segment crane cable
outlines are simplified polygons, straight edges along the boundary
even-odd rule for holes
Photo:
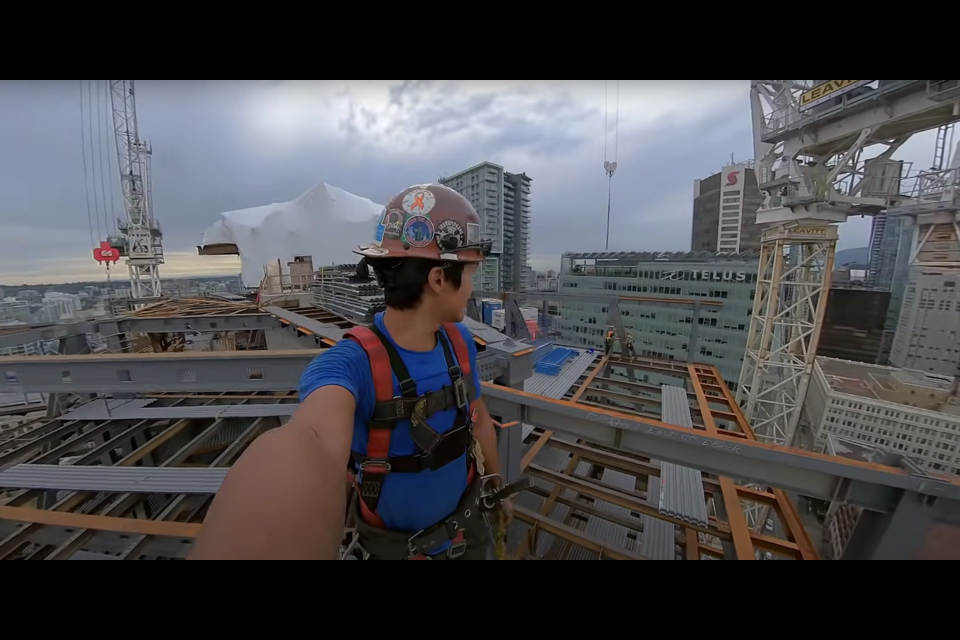
[[[107,172],[116,177],[119,173],[119,161],[116,154],[114,125],[112,115],[113,109],[112,105],[111,84],[110,80],[103,81],[105,102],[104,115],[104,120],[106,127],[107,135],[109,139],[107,143],[108,150],[106,164]],[[116,225],[116,209],[117,193],[115,189],[117,182],[108,180],[107,184],[111,185],[109,192],[110,215],[114,225]],[[109,151],[113,144],[113,151]]]
[[[101,89],[102,85],[101,81],[96,81],[97,127],[98,150],[99,164],[99,173],[101,192],[101,201],[103,205],[103,212],[106,234],[110,234],[111,226],[107,203],[108,197],[104,167],[107,162],[104,156],[103,149],[103,142],[107,129],[102,129],[104,122],[103,116],[104,112],[101,102],[102,94]],[[110,209],[112,210],[113,206],[111,197]]]
[[[91,249],[96,248],[97,244],[94,238],[93,211],[91,204],[89,180],[89,172],[87,160],[87,138],[85,129],[86,123],[84,105],[84,80],[79,80],[80,96],[80,116],[81,150],[84,177],[85,201],[91,245]],[[99,215],[97,218],[97,236],[100,236]]]
[[[606,229],[605,246],[605,251],[609,251],[610,226],[612,202],[612,178],[617,168],[619,133],[619,80],[615,80],[615,112],[613,156],[612,162],[609,157],[609,97],[608,80],[604,80],[604,96],[605,100],[604,119],[604,168],[608,178],[608,195]]]
[[[100,200],[97,186],[97,166],[98,159],[96,153],[97,148],[93,138],[95,129],[93,115],[94,106],[93,99],[93,87],[91,81],[87,80],[87,114],[88,139],[90,143],[91,175],[93,183],[93,200],[95,213],[97,217],[98,232],[102,221]],[[107,229],[103,229],[104,234]],[[99,127],[97,131],[99,134]]]

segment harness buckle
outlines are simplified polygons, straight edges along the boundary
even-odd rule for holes
[[[368,469],[372,469],[374,475],[384,475],[389,474],[392,470],[392,466],[388,460],[374,459],[368,459],[358,465],[358,474],[362,483],[363,477]]]
[[[414,541],[426,531],[422,529],[408,538],[407,543],[408,559],[413,560],[428,560],[432,559],[419,549]]]
[[[469,397],[466,382],[462,377],[453,383],[453,391],[457,410],[458,409],[463,409],[469,406]]]
[[[361,545],[359,539],[359,534],[356,529],[346,529],[344,539],[345,544],[342,543],[340,549],[340,560],[368,560],[371,554],[365,550]]]
[[[388,460],[370,459],[359,464],[357,476],[361,497],[374,499],[379,498],[384,477],[391,472],[391,465]],[[371,471],[368,476],[367,470]]]
[[[467,547],[463,530],[458,530],[457,534],[451,542],[451,546],[447,552],[448,559],[456,559],[464,555]]]

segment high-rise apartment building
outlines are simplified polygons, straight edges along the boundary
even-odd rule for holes
[[[693,224],[690,250],[695,251],[724,252],[759,251],[762,228],[756,225],[756,212],[763,202],[763,197],[759,190],[756,175],[751,162],[724,167],[721,172],[694,183]]]
[[[440,183],[459,192],[471,202],[481,218],[484,237],[493,241],[492,252],[477,271],[474,281],[475,288],[482,291],[516,291],[533,288],[535,277],[530,264],[530,207],[531,179],[525,174],[508,173],[502,166],[487,161],[473,167],[441,179]]]

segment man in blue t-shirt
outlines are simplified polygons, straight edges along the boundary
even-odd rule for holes
[[[500,473],[494,425],[481,399],[474,340],[461,322],[472,291],[472,277],[491,246],[480,239],[480,220],[470,203],[454,190],[438,185],[419,185],[402,191],[387,204],[373,243],[357,249],[383,288],[386,311],[376,315],[371,327],[359,327],[310,364],[300,382],[300,407],[287,425],[256,440],[228,474],[212,506],[191,555],[192,559],[237,558],[336,558],[342,538],[345,508],[344,471],[351,469],[357,490],[348,515],[355,523],[363,556],[375,559],[486,559],[490,535],[478,508],[481,475]]]

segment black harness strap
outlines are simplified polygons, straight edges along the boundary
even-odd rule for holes
[[[400,420],[410,419],[411,436],[420,451],[415,455],[391,457],[384,461],[354,452],[350,455],[360,475],[361,497],[371,512],[375,512],[380,496],[380,484],[387,473],[416,473],[429,469],[436,470],[452,462],[470,450],[472,443],[469,404],[475,396],[475,386],[464,380],[447,338],[441,331],[436,334],[441,345],[452,384],[438,391],[418,396],[417,387],[396,347],[374,324],[370,329],[382,344],[390,362],[390,366],[399,383],[401,395],[390,402],[381,402],[376,405],[368,427],[372,429],[383,429],[392,431]],[[452,408],[458,409],[454,428],[440,435],[426,421],[432,414]],[[387,470],[365,481],[364,466],[370,464],[385,465]],[[365,491],[364,484],[377,484],[375,488]]]
[[[429,392],[418,398],[409,399],[399,398],[393,402],[376,403],[371,419],[385,421],[406,419],[411,417],[417,404],[422,398],[425,402],[425,413],[429,415],[450,409],[457,408],[457,399],[455,390],[453,386],[447,386],[439,390]],[[473,378],[463,379],[468,398],[472,401],[477,397],[477,392]]]

